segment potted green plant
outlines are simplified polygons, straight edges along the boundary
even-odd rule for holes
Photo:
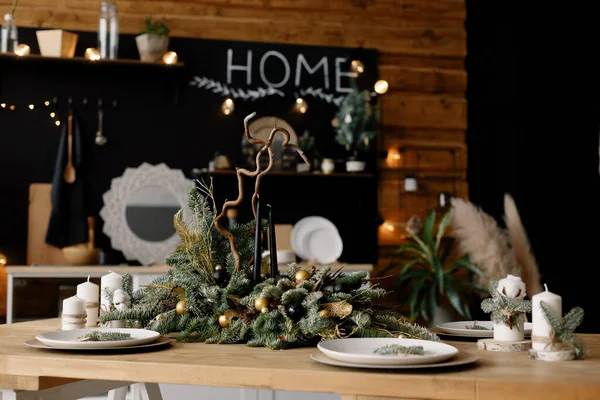
[[[471,314],[469,308],[468,293],[473,292],[485,292],[484,288],[468,279],[469,275],[475,274],[480,276],[484,274],[469,260],[468,255],[455,259],[450,258],[454,245],[453,241],[443,240],[446,231],[452,219],[452,209],[448,210],[441,218],[436,230],[436,213],[435,209],[428,214],[420,233],[416,234],[411,230],[406,230],[409,240],[397,248],[390,263],[383,272],[384,273],[398,266],[398,259],[401,265],[397,279],[397,283],[401,292],[412,284],[408,297],[409,312],[412,320],[422,318],[430,324],[434,326],[444,321],[435,320],[435,315],[439,313],[439,308],[447,308],[464,318],[471,319]]]
[[[339,109],[331,122],[336,132],[335,141],[344,147],[349,154],[346,163],[346,168],[348,172],[357,172],[365,169],[365,162],[361,156],[361,152],[365,152],[372,148],[374,139],[379,131],[379,111],[377,106],[370,103],[371,96],[369,91],[363,90],[359,90],[356,78],[351,79],[352,85],[352,89],[344,99]]]
[[[151,16],[148,16],[145,21],[145,30],[136,37],[136,43],[140,57],[140,60],[146,62],[159,62],[168,48],[169,42],[169,29],[164,23],[154,22]]]

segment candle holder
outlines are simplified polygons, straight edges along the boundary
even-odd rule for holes
[[[544,348],[533,348],[529,350],[529,357],[541,361],[565,361],[583,358],[587,355],[588,351],[587,347],[581,338],[574,335],[575,330],[582,322],[584,315],[583,309],[579,307],[575,307],[563,317],[554,313],[549,306],[543,300],[539,302],[539,308],[534,311],[541,314],[550,326],[550,335],[547,337],[532,337],[536,343],[545,342]]]
[[[508,352],[520,352],[527,351],[532,347],[531,340],[525,340],[524,335],[524,330],[525,312],[531,312],[531,301],[525,300],[526,292],[526,288],[524,283],[520,277],[510,275],[498,281],[491,280],[488,289],[491,297],[483,300],[481,306],[483,311],[491,314],[491,319],[493,323],[494,339],[480,339],[477,344],[478,348],[482,350]]]

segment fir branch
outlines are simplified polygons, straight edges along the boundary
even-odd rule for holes
[[[131,340],[133,339],[130,333],[118,332],[104,332],[95,330],[97,331],[92,331],[84,335],[78,337],[76,341],[118,341]]]
[[[490,330],[490,329],[478,324],[476,320],[473,324],[474,325],[467,325],[466,324],[465,329],[476,330]]]
[[[382,355],[423,355],[425,354],[423,346],[404,346],[397,344],[391,344],[375,349],[374,352],[375,354]]]
[[[581,307],[576,307],[571,310],[563,317],[555,315],[550,309],[544,301],[540,301],[540,306],[544,316],[550,325],[552,330],[550,336],[551,340],[557,340],[561,342],[569,344],[575,352],[576,358],[581,358],[588,354],[589,350],[581,338],[575,336],[574,333],[583,320],[584,315],[584,311]]]
[[[131,274],[127,273],[124,273],[122,277],[122,290],[131,296],[133,295],[133,278]]]

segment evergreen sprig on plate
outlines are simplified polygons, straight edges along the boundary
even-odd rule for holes
[[[582,358],[588,353],[588,349],[582,339],[574,335],[574,332],[584,319],[584,311],[581,307],[576,307],[570,310],[564,317],[556,316],[542,300],[539,305],[552,329],[551,335],[550,339],[554,342],[559,342],[566,343],[572,347],[575,352],[576,358]]]
[[[380,355],[401,355],[399,354],[408,355],[425,355],[423,346],[405,346],[397,344],[391,344],[375,349],[373,353]]]
[[[482,310],[487,313],[491,313],[491,319],[494,323],[506,325],[510,327],[519,323],[521,318],[523,318],[525,313],[531,312],[531,301],[521,298],[512,298],[502,295],[497,291],[498,281],[491,279],[488,290],[491,296],[491,297],[483,300],[481,304]]]

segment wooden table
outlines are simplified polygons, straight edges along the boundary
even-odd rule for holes
[[[496,353],[477,350],[475,342],[448,342],[464,351],[480,356],[478,363],[470,367],[447,370],[384,371],[341,368],[319,364],[310,359],[309,354],[318,351],[315,347],[277,351],[261,348],[250,348],[243,345],[211,345],[200,343],[174,343],[170,348],[152,352],[116,355],[80,354],[30,348],[22,343],[38,333],[57,329],[59,319],[26,322],[0,326],[0,387],[17,390],[38,391],[50,387],[66,387],[85,384],[87,380],[106,383],[105,387],[114,386],[116,381],[181,384],[337,393],[345,400],[436,399],[526,400],[537,399],[551,400],[600,399],[600,335],[581,334],[591,351],[591,355],[583,360],[550,363],[529,359],[527,353]]]

